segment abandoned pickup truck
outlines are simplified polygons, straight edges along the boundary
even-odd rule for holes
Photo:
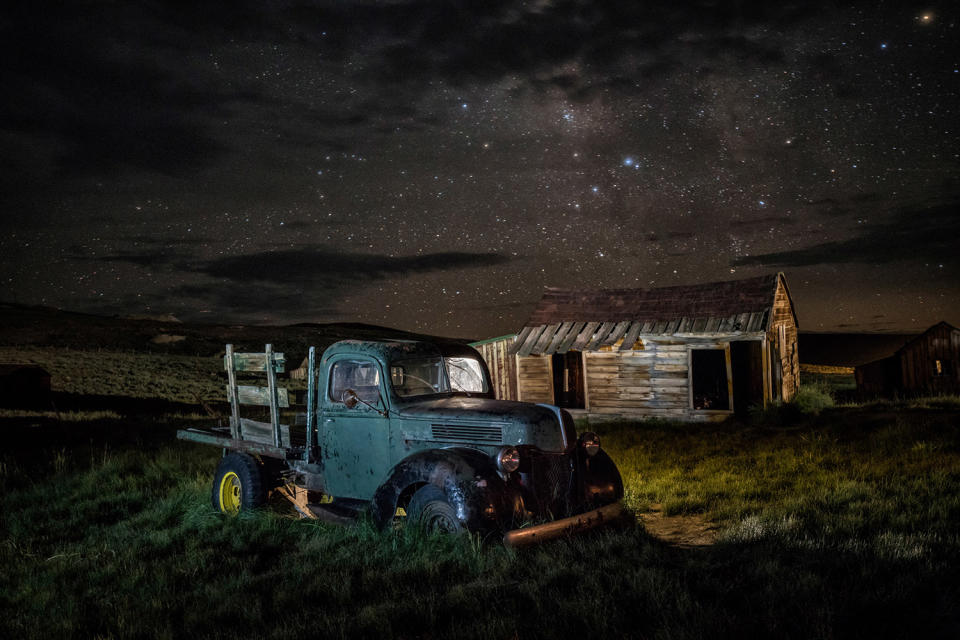
[[[230,426],[211,430],[187,429],[178,432],[178,438],[214,445],[224,450],[213,480],[212,498],[215,508],[230,514],[262,505],[269,490],[280,491],[307,517],[348,518],[368,509],[379,528],[403,521],[417,523],[429,531],[503,533],[506,545],[519,546],[611,522],[620,516],[623,487],[619,472],[592,432],[577,434],[570,413],[555,406],[494,399],[486,364],[478,352],[466,345],[407,340],[344,340],[327,347],[318,363],[316,348],[310,347],[306,369],[306,409],[301,428],[280,423],[281,409],[290,406],[288,390],[277,387],[277,373],[284,372],[284,358],[267,344],[264,353],[237,353],[227,344],[225,359],[231,415]],[[269,407],[270,423],[240,417],[241,403]],[[266,374],[267,386],[238,385],[238,375]]]

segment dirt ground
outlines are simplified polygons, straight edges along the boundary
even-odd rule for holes
[[[667,516],[662,513],[662,505],[654,503],[650,505],[650,511],[638,515],[648,533],[666,543],[681,548],[691,548],[707,546],[714,544],[719,532],[719,527],[700,514]]]

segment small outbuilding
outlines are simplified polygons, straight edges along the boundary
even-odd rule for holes
[[[650,289],[572,290],[548,288],[519,334],[473,343],[486,359],[498,398],[555,404],[585,416],[663,417],[690,420],[721,420],[731,414],[778,400],[790,400],[799,387],[798,326],[796,315],[783,273],[741,280]]]
[[[0,406],[20,408],[49,408],[51,401],[51,376],[45,369],[38,365],[26,363],[0,363]]]
[[[960,330],[945,322],[940,322],[909,341],[891,355],[856,367],[855,372],[858,392],[862,397],[904,395],[935,395],[960,393]]]

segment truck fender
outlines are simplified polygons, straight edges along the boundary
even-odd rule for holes
[[[377,527],[383,529],[390,523],[396,511],[400,497],[407,488],[420,484],[434,484],[440,488],[456,511],[458,519],[470,530],[487,529],[497,525],[507,503],[506,497],[508,493],[506,485],[498,473],[494,462],[488,454],[470,448],[451,448],[422,451],[412,454],[395,465],[387,479],[377,490],[372,501],[372,516]]]
[[[623,498],[624,490],[622,479],[616,465],[606,452],[602,448],[593,456],[588,456],[581,450],[578,455],[580,459],[578,466],[582,474],[582,488],[587,508],[594,508],[615,502]]]

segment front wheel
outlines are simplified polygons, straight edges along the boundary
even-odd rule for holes
[[[463,531],[463,526],[458,518],[455,510],[439,487],[431,484],[427,484],[416,491],[412,497],[407,508],[408,520],[422,527],[427,534],[438,533],[456,534]]]
[[[266,495],[260,466],[252,456],[242,453],[231,453],[221,459],[214,475],[212,490],[212,501],[214,508],[228,515],[237,515],[240,511],[258,508],[265,503]]]

